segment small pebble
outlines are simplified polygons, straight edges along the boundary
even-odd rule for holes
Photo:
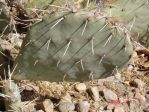
[[[68,102],[66,101],[71,102],[72,102],[72,99],[69,93],[65,93],[65,94],[61,96],[61,101]]]
[[[133,51],[132,55],[132,59],[133,58],[137,57],[138,59],[138,55],[136,51]]]
[[[78,105],[78,111],[81,112],[89,112],[90,104],[89,105],[88,101],[81,101]]]
[[[69,102],[61,102],[58,107],[59,111],[62,112],[69,112],[74,110],[75,109],[75,105],[73,103]]]
[[[132,71],[134,68],[134,66],[130,64],[130,66],[129,64],[127,69],[130,71]]]
[[[112,102],[113,100],[117,100],[118,98],[116,94],[112,91],[108,89],[104,89],[103,91],[104,97],[105,98],[107,102]]]
[[[145,84],[142,80],[138,79],[136,79],[132,82],[134,86],[140,89],[144,89],[142,88],[146,85]]]
[[[115,105],[110,103],[111,104],[108,104],[106,109],[109,110],[110,110],[114,109]]]
[[[100,100],[99,96],[99,92],[98,87],[91,87],[90,90],[92,94],[92,97],[94,101],[99,101]]]
[[[137,100],[141,103],[145,103],[146,102],[146,98],[142,95],[140,93],[136,93],[134,98],[139,99]]]
[[[131,59],[128,63],[127,71],[128,69],[128,71],[132,71],[134,68],[134,60]]]
[[[46,112],[53,112],[54,108],[54,106],[51,100],[50,99],[46,99],[43,101],[43,105]]]
[[[86,91],[87,87],[86,87],[85,83],[80,83],[75,85],[75,89],[79,92]]]
[[[120,106],[122,107],[116,107],[114,110],[114,112],[125,112],[124,107]]]

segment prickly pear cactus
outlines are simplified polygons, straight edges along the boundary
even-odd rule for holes
[[[103,9],[103,14],[109,17],[113,18],[113,21],[118,24],[119,23],[123,24],[131,34],[132,35],[139,36],[146,33],[146,32],[148,28],[149,20],[149,1],[147,0],[110,0],[108,1],[112,1],[108,4],[105,5],[108,6]]]
[[[29,31],[27,36],[23,43],[21,51],[16,61],[15,67],[16,67],[12,78],[17,80],[24,79],[36,80],[59,81],[80,81],[101,78],[109,76],[115,69],[119,69],[125,65],[129,60],[131,56],[132,51],[132,47],[131,43],[129,39],[129,34],[123,30],[116,28],[110,23],[109,19],[99,16],[94,16],[94,12],[79,11],[77,12],[55,13],[44,19],[39,23],[33,25]]]

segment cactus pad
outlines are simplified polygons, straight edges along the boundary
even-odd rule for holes
[[[110,75],[116,69],[122,68],[129,60],[131,56],[132,51],[132,46],[130,41],[129,36],[125,31],[119,30],[112,25],[107,18],[102,17],[98,16],[94,16],[93,12],[80,11],[78,12],[55,13],[45,18],[42,21],[32,26],[28,33],[28,34],[23,43],[21,51],[16,61],[14,75],[13,73],[13,78],[17,80],[24,79],[36,80],[59,81],[81,81],[100,78],[106,77]]]
[[[148,28],[149,22],[149,1],[147,0],[111,0],[111,3],[106,5],[108,6],[106,7],[105,7],[103,12],[104,14],[104,15],[108,16],[113,17],[117,20],[116,21],[121,23],[130,31],[131,35],[136,35],[134,36],[138,35],[139,36],[145,34]]]

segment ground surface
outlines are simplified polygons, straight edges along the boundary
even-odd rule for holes
[[[132,57],[131,62],[128,67],[121,71],[117,71],[114,75],[104,79],[95,80],[87,82],[62,82],[56,83],[58,82],[36,81],[25,81],[23,80],[14,82],[18,85],[21,97],[21,102],[18,104],[19,110],[12,110],[10,111],[25,112],[82,112],[149,112],[149,50],[138,42],[134,42],[134,51]],[[28,22],[23,22],[23,25],[16,25],[18,30],[19,29],[21,30],[17,33],[11,33],[3,36],[0,40],[0,45],[3,49],[7,49],[10,53],[14,60],[19,51],[22,41],[26,34],[26,28],[23,27],[27,25],[30,26],[30,22],[26,21]],[[4,102],[9,101],[13,96],[9,97],[4,95],[1,90],[2,94],[0,93],[1,98],[0,105],[1,105],[0,112],[5,110],[4,106]],[[12,7],[12,14],[18,16],[25,18],[23,14],[18,13],[17,8],[21,9],[18,7]],[[9,80],[1,80],[1,86],[2,90],[6,88]],[[6,109],[9,104],[5,103]],[[14,91],[10,91],[10,93]],[[16,109],[15,107],[12,109]],[[11,101],[14,102],[16,101]]]

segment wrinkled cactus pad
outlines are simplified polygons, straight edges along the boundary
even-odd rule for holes
[[[130,59],[132,51],[133,51],[131,43],[129,39],[129,35],[124,31],[116,28],[109,22],[107,18],[102,17],[98,16],[95,16],[93,12],[80,11],[76,12],[55,13],[45,18],[40,22],[32,26],[27,35],[24,41],[22,46],[21,51],[16,60],[15,69],[13,76],[13,79],[20,80],[24,79],[35,80],[60,81],[81,81],[93,79],[103,78],[108,76],[112,74],[115,69],[119,69],[126,65]]]

